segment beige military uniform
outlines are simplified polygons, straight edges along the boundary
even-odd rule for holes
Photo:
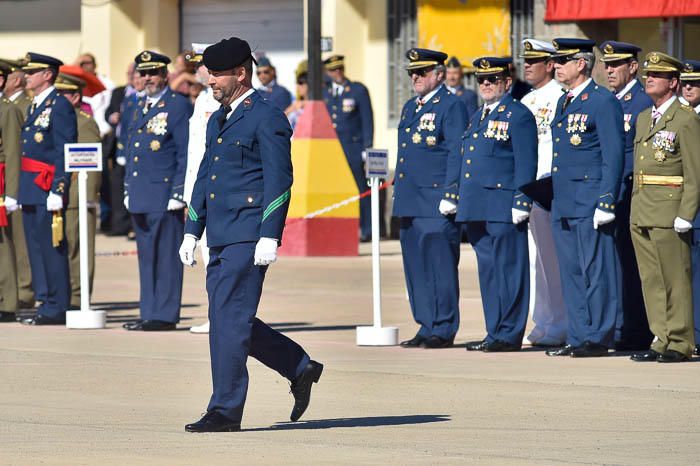
[[[656,337],[650,348],[660,353],[671,350],[690,356],[694,346],[690,245],[692,232],[678,233],[673,229],[676,216],[692,223],[700,204],[700,120],[693,110],[684,106],[676,99],[667,109],[652,129],[652,109],[647,109],[639,115],[636,125],[634,169],[634,180],[631,209],[631,224],[632,238],[641,278],[644,298],[650,329]]]
[[[67,241],[71,288],[71,306],[80,307],[80,270],[79,247],[78,174],[73,172],[71,179],[71,185],[69,191],[69,199],[66,214],[65,232]],[[89,280],[90,294],[93,288],[95,261],[95,242],[98,196],[101,180],[101,172],[89,172],[87,182],[88,222],[88,254]],[[98,126],[92,117],[84,111],[76,111],[78,131],[78,143],[91,143],[100,142],[100,135]]]

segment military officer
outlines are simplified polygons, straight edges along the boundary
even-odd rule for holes
[[[155,331],[174,330],[179,319],[182,290],[183,269],[175,254],[184,226],[184,210],[185,205],[183,193],[187,156],[188,121],[192,113],[192,106],[188,99],[170,90],[167,84],[167,64],[171,62],[167,56],[151,51],[144,51],[135,57],[136,69],[144,79],[146,95],[134,113],[136,117],[129,126],[127,143],[124,147],[126,158],[126,167],[124,203],[132,216],[138,250],[140,285],[140,319],[123,325],[128,330]]]
[[[533,203],[529,218],[530,280],[530,303],[532,316],[535,326],[527,338],[533,345],[550,346],[560,346],[565,342],[567,325],[566,312],[561,289],[560,271],[552,234],[551,212],[537,203]],[[561,86],[554,78],[554,63],[551,56],[556,51],[550,42],[534,39],[523,40],[524,79],[534,89],[522,98],[522,102],[534,115],[537,127],[538,145],[537,168],[537,179],[541,180],[551,176],[552,156],[552,138],[550,125],[556,110],[557,103],[563,92]]]
[[[21,212],[9,222],[12,230],[13,242],[15,253],[15,265],[17,273],[19,302],[20,308],[27,309],[33,308],[35,304],[35,287],[38,295],[44,300],[46,293],[46,285],[32,283],[32,279]],[[5,80],[4,97],[20,109],[23,123],[32,100],[25,91],[26,83],[26,77],[22,67],[23,62],[19,60],[0,59],[0,63],[5,64],[10,70]],[[10,201],[16,201],[19,175],[15,179],[13,191],[15,195]],[[17,156],[20,157],[19,146],[17,146]],[[16,141],[20,140],[18,131]]]
[[[629,221],[633,172],[634,146],[634,125],[640,112],[652,106],[652,101],[646,94],[636,77],[639,65],[637,55],[642,50],[637,45],[614,41],[606,41],[599,46],[608,81],[623,109],[625,140],[625,160],[622,184],[616,206],[616,244],[621,263],[621,280],[622,286],[620,294],[621,303],[616,321],[615,340],[615,350],[644,350],[648,348],[653,337],[650,331],[646,317],[639,274],[631,238]]]
[[[323,61],[325,68],[330,80],[329,86],[324,89],[324,98],[333,122],[332,124],[335,129],[356,183],[360,194],[368,189],[362,157],[363,150],[373,145],[374,128],[372,107],[370,97],[366,87],[362,83],[348,80],[345,74],[345,63],[343,55],[334,55]],[[360,241],[367,241],[371,240],[371,206],[369,197],[360,199]]]
[[[637,361],[680,362],[689,360],[694,348],[693,311],[691,283],[691,260],[692,222],[696,216],[700,202],[700,149],[697,143],[700,139],[700,119],[692,109],[681,104],[676,96],[683,64],[675,58],[660,52],[651,52],[646,57],[643,68],[646,77],[645,90],[653,102],[653,107],[644,111],[638,116],[635,137],[634,183],[632,196],[631,217],[632,238],[639,267],[649,325],[655,337],[648,351],[633,354],[631,359]]]
[[[393,215],[400,218],[400,239],[407,290],[414,319],[420,328],[414,337],[401,343],[402,347],[444,348],[452,345],[459,326],[459,290],[458,275],[460,228],[454,217],[455,209],[453,203],[448,211],[441,208],[445,189],[451,188],[450,200],[457,202],[457,174],[460,161],[459,146],[466,123],[466,109],[462,101],[444,87],[446,54],[432,50],[413,48],[406,53],[408,60],[407,70],[417,97],[408,100],[402,109],[398,132],[398,158],[395,173]]]
[[[568,91],[560,97],[552,124],[553,150],[552,177],[554,198],[552,205],[553,236],[559,261],[563,294],[568,317],[567,343],[564,347],[546,352],[551,356],[594,357],[605,356],[614,345],[615,322],[619,306],[620,273],[614,235],[614,222],[624,163],[624,134],[622,108],[615,96],[592,80],[591,72],[595,62],[594,40],[564,38],[553,41],[556,52],[554,56],[556,78]]]
[[[448,90],[460,98],[465,105],[467,112],[467,118],[470,119],[478,107],[478,96],[474,91],[465,87],[463,83],[464,75],[462,64],[457,57],[453,56],[449,58],[446,64],[446,73],[445,84]]]
[[[311,360],[302,347],[255,317],[268,265],[275,262],[288,210],[292,180],[291,149],[291,129],[283,112],[267,101],[252,86],[253,57],[247,41],[233,37],[208,47],[203,54],[204,65],[208,68],[214,97],[222,106],[208,121],[205,152],[193,190],[180,256],[184,265],[192,265],[197,240],[206,228],[210,259],[207,269],[207,286],[211,324],[210,343],[213,391],[206,413],[200,420],[185,427],[188,432],[239,431],[248,385],[246,361],[250,355],[289,380],[295,403],[290,419],[297,421],[309,405],[312,384],[320,379],[324,365]]]
[[[696,216],[693,222],[693,236],[691,246],[692,270],[693,305],[694,309],[695,344],[694,355],[700,355],[700,216]],[[683,70],[680,77],[681,81],[682,97],[687,105],[694,109],[696,114],[700,114],[700,61],[694,60],[685,60]]]
[[[33,283],[46,285],[46,295],[35,316],[21,321],[30,325],[52,325],[65,323],[65,313],[70,305],[70,281],[67,254],[67,244],[64,237],[64,214],[70,181],[64,170],[64,144],[77,142],[77,126],[75,112],[72,105],[53,87],[62,62],[56,58],[30,52],[23,68],[27,75],[27,87],[34,95],[22,132],[22,154],[18,203],[22,205],[22,212]]]
[[[80,309],[80,257],[78,195],[78,172],[73,172],[71,178],[71,183],[69,191],[69,198],[65,216],[66,220],[65,226],[70,274],[71,296],[70,304],[72,309]],[[78,143],[97,143],[101,142],[99,127],[92,117],[81,109],[82,91],[86,84],[81,78],[68,74],[60,73],[55,84],[56,88],[73,106],[77,115]],[[101,181],[101,172],[89,172],[87,180],[87,194],[88,260],[89,294],[92,293],[94,277],[95,257],[95,240],[98,198]]]
[[[521,192],[518,188],[535,180],[537,167],[537,130],[535,120],[530,110],[507,93],[512,81],[508,70],[509,58],[484,57],[474,61],[480,96],[484,102],[483,108],[472,116],[462,140],[460,152],[462,156],[459,165],[450,165],[448,179],[456,181],[458,191],[455,199],[455,186],[448,184],[443,204],[453,204],[456,208],[456,221],[465,223],[467,235],[476,253],[480,285],[487,335],[483,340],[467,343],[466,350],[492,352],[518,351],[521,347],[528,315],[529,293],[529,276],[527,222],[533,201]]]
[[[271,102],[283,111],[287,109],[293,100],[290,91],[276,82],[276,69],[267,57],[263,56],[258,60],[256,73],[259,81],[263,85],[258,90],[263,97]]]

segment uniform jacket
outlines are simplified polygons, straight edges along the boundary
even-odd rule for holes
[[[653,106],[653,100],[647,95],[639,82],[636,80],[634,86],[619,99],[623,110],[625,138],[625,161],[623,175],[623,183],[619,199],[628,198],[632,182],[632,177],[634,161],[634,150],[635,124],[639,114],[644,110]]]
[[[677,99],[665,112],[657,124],[651,129],[651,109],[644,110],[638,117],[634,141],[634,179],[631,210],[631,224],[643,227],[657,227],[672,228],[675,217],[680,217],[688,221],[695,219],[700,200],[700,126],[700,120],[693,110],[682,105]],[[683,176],[682,185],[658,185],[640,184],[640,175]]]
[[[218,247],[241,242],[252,242],[264,237],[281,240],[289,204],[292,181],[291,142],[292,131],[283,112],[260,96],[259,92],[254,92],[239,104],[220,129],[219,120],[223,111],[219,110],[210,117],[207,128],[205,153],[195,183],[184,232],[200,237],[206,226],[208,247]]]
[[[620,189],[624,160],[624,136],[622,106],[611,92],[592,81],[563,111],[566,94],[562,95],[557,105],[557,110],[552,123],[553,151],[552,176],[554,197],[552,205],[552,219],[569,218],[579,218],[592,216],[596,208],[609,212],[615,212],[615,205]]]
[[[344,149],[349,144],[359,144],[364,149],[372,146],[374,133],[372,106],[368,92],[365,86],[358,82],[346,81],[343,85],[343,92],[335,98],[332,94],[332,85],[324,89],[324,99],[331,117],[333,126]]]
[[[551,123],[555,115],[557,104],[563,92],[562,86],[555,80],[553,79],[540,88],[533,90],[524,97],[521,102],[529,109],[534,116],[537,128],[538,138],[538,155],[537,178],[538,179],[551,175],[552,159],[552,138]]]
[[[264,99],[269,101],[283,111],[287,109],[292,101],[292,96],[289,90],[275,82],[272,86],[259,88],[258,91]]]
[[[467,111],[467,119],[470,120],[472,115],[475,113],[478,108],[478,98],[477,94],[473,90],[465,88],[463,85],[458,85],[455,89],[454,93],[464,104]]]
[[[12,102],[20,108],[24,117],[22,118],[26,117],[28,110],[32,103],[32,99],[25,91],[21,91],[20,95],[14,100]],[[5,96],[9,99],[10,96]]]
[[[192,106],[188,99],[169,89],[148,112],[144,114],[145,104],[139,104],[133,115],[128,131],[128,141],[125,146],[126,166],[124,186],[125,196],[129,195],[129,212],[134,213],[165,212],[170,199],[183,201],[184,183],[187,159],[187,147],[189,119],[192,113]],[[146,96],[140,100],[145,102]]]
[[[128,142],[130,126],[137,120],[139,119],[140,114],[138,113],[143,107],[144,102],[136,93],[124,98],[121,107],[118,135],[115,153],[115,159],[120,156],[126,156],[124,149]]]
[[[76,111],[78,131],[78,143],[99,143],[101,139],[99,129],[93,117],[81,110]],[[101,172],[88,172],[87,185],[87,202],[94,203],[98,200],[98,194],[100,189],[101,179]],[[78,173],[74,171],[71,175],[71,185],[69,191],[68,209],[78,209]]]
[[[498,105],[487,117],[480,121],[482,112],[475,113],[462,139],[461,149],[462,159],[459,165],[457,178],[459,182],[457,221],[473,221],[512,222],[512,208],[528,211],[532,208],[532,201],[519,191],[519,187],[535,180],[537,168],[537,130],[534,117],[528,108],[506,93]]]
[[[394,192],[393,215],[400,217],[441,217],[438,207],[440,200],[447,196],[456,202],[458,187],[459,166],[461,161],[460,152],[461,137],[466,126],[466,109],[460,99],[442,86],[426,104],[416,113],[417,103],[415,98],[408,100],[402,110],[398,131],[398,151],[394,182]]]
[[[68,143],[75,143],[77,139],[77,125],[75,111],[70,103],[54,89],[32,114],[30,107],[21,133],[22,143],[22,158],[26,157],[55,166],[55,174],[50,189],[54,193],[63,195],[67,194],[70,182],[70,178],[64,170],[64,145]],[[37,172],[20,172],[19,203],[27,205],[45,205],[48,193],[35,183]]]
[[[201,161],[204,155],[206,139],[207,124],[211,115],[219,109],[221,105],[213,98],[213,94],[210,88],[206,88],[200,93],[195,102],[193,113],[189,121],[189,133],[187,163],[184,191],[184,198],[185,202],[190,203],[193,189],[196,179]]]
[[[24,120],[24,116],[19,107],[15,105],[7,99],[3,97],[0,101],[0,163],[5,164],[4,183],[5,195],[17,199],[19,187],[21,152],[20,134]]]

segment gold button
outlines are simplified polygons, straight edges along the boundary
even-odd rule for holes
[[[332,118],[335,119],[337,119],[337,114],[333,113],[335,114],[332,114]]]
[[[473,138],[478,138],[478,133],[474,132],[476,133],[473,133]]]
[[[134,156],[134,162],[138,162],[139,159],[138,156]]]
[[[648,143],[646,142],[644,142],[643,145],[645,147],[647,147]]]
[[[501,183],[498,183],[497,186],[499,188],[503,187],[502,186]]]
[[[610,208],[610,205],[606,203],[605,206],[605,208]]]
[[[24,138],[23,143],[26,143],[28,141],[25,139]]]
[[[561,139],[557,137],[555,140],[555,142],[559,142],[560,140]]]
[[[399,175],[399,178],[403,178],[404,176],[403,172],[402,174],[401,172]]]
[[[402,156],[399,160],[400,163],[403,163],[404,162],[404,158]]]
[[[335,123],[332,124],[333,128],[337,128],[337,124]]]
[[[332,107],[333,110],[336,110],[337,108],[336,104],[335,106],[334,104]]]
[[[405,130],[406,133],[409,133],[410,131],[410,127],[407,127]]]
[[[558,155],[557,151],[556,153],[555,151],[553,154],[554,157],[557,157]]]
[[[521,201],[517,201],[516,204],[517,205],[521,205]]]
[[[404,148],[406,147],[406,143],[402,143],[401,147],[405,147]]]
[[[673,194],[669,194],[669,197],[672,198],[673,196]]]
[[[433,185],[434,188],[437,188],[438,186],[437,182],[436,184],[435,182]]]
[[[211,193],[209,197],[211,198],[209,199],[213,199],[215,198],[215,194],[213,193]]]
[[[558,170],[558,167],[553,167],[552,171],[555,172],[559,171]]]
[[[211,178],[211,180],[215,180],[216,179],[216,175],[212,175]]]
[[[602,202],[600,202],[600,206],[603,207],[604,205],[604,203]]]
[[[219,156],[215,156],[214,159],[214,161],[218,161],[219,160]]]
[[[615,205],[613,204],[611,204],[610,208],[613,209],[615,208]]]
[[[169,180],[169,178],[165,177],[164,180],[164,182],[168,182]]]
[[[558,123],[557,126],[558,127],[562,127],[562,123]]]
[[[640,157],[640,160],[643,160],[644,158],[644,157],[642,154]]]
[[[588,179],[588,176],[586,175],[584,175],[584,179]]]
[[[471,164],[471,159],[467,159],[466,162],[467,164]]]
[[[240,142],[238,139],[236,142],[237,147],[239,144],[240,146]]]
[[[475,149],[475,147],[474,146],[470,146],[469,150],[472,151],[476,150]]]
[[[252,203],[253,201],[253,197],[249,196],[247,199],[248,203]]]
[[[142,130],[140,129],[138,129],[137,133],[140,134],[142,133]]]
[[[470,173],[466,173],[465,176],[465,178],[469,178],[470,177]]]
[[[217,141],[217,143],[221,144],[223,141],[223,139],[222,138],[218,138]]]
[[[134,146],[138,148],[140,145],[140,143],[139,142],[135,142]]]
[[[138,176],[138,172],[136,171],[134,171],[132,175],[135,177]]]

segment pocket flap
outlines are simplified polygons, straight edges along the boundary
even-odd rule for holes
[[[254,207],[258,207],[262,205],[263,193],[261,192],[245,192],[241,193],[237,193],[231,194],[227,197],[227,208],[233,209],[237,208]]]
[[[252,149],[253,145],[253,139],[249,138],[240,137],[236,137],[232,142],[231,144],[235,146],[241,146],[250,149]]]

